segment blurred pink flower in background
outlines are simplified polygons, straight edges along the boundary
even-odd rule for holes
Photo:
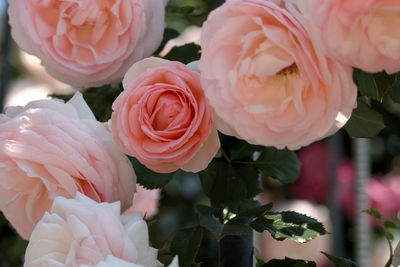
[[[328,148],[326,142],[318,142],[300,150],[298,154],[299,161],[301,162],[300,177],[293,185],[291,189],[293,198],[327,203],[329,191],[329,170],[328,166],[329,154]],[[370,204],[377,208],[384,218],[388,218],[395,217],[400,210],[400,175],[396,171],[385,176],[381,176],[375,175],[371,177],[367,186],[367,193]],[[347,217],[352,220],[355,215],[355,170],[352,162],[346,158],[342,158],[338,167],[336,181],[338,184],[338,194],[337,198],[342,208],[346,213]]]
[[[298,180],[293,184],[292,191],[293,198],[311,200],[326,203],[329,191],[329,170],[328,166],[329,156],[327,144],[324,142],[318,142],[302,149],[298,153],[298,157],[301,164],[300,167],[300,175]],[[346,159],[342,159],[339,165],[337,172],[336,180],[339,184],[339,199],[341,204],[345,204],[345,202],[352,198],[352,184],[354,181],[354,169],[350,160]]]
[[[130,214],[136,212],[141,212],[143,216],[145,216],[146,219],[150,219],[152,217],[158,212],[158,208],[160,196],[160,190],[149,190],[138,184],[136,186],[136,190],[135,194],[133,198],[132,206],[127,210],[123,213],[126,214]]]

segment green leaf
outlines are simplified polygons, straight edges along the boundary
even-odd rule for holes
[[[260,189],[259,173],[256,167],[257,166],[252,165],[238,164],[233,164],[232,174],[234,178],[242,180],[245,187],[246,188],[242,188],[243,192],[246,196],[245,198],[247,199],[251,199],[262,192],[261,187]]]
[[[263,265],[261,266],[264,267],[316,267],[316,263],[312,261],[301,260],[288,258],[289,257],[285,257],[285,259],[275,259],[271,260]]]
[[[179,258],[179,267],[190,267],[194,261],[200,247],[203,236],[203,228],[198,226],[199,227],[195,227],[181,230],[176,233],[172,241],[170,249],[172,253],[177,254]]]
[[[193,61],[199,60],[200,56],[200,46],[197,45],[193,43],[189,43],[182,46],[172,48],[172,49],[164,58],[168,60],[181,62],[185,64],[187,64]]]
[[[295,153],[286,149],[280,150],[270,147],[264,149],[256,162],[258,167],[262,172],[266,176],[274,178],[284,183],[288,183],[293,182],[298,178],[300,171],[300,164]]]
[[[201,226],[210,232],[218,239],[222,233],[224,226],[217,219],[214,215],[214,209],[210,207],[202,205],[196,205],[195,208],[196,217],[199,224]]]
[[[265,230],[269,231],[272,236],[273,237],[278,240],[283,240],[288,238],[300,243],[304,243],[309,241],[321,235],[327,234],[327,232],[322,224],[315,219],[299,213],[291,211],[283,211],[285,212],[275,213],[269,212],[250,223],[250,225],[255,231],[261,232]]]
[[[392,221],[389,220],[384,222],[384,227],[387,228],[398,230],[400,229],[400,226],[399,225]]]
[[[223,238],[225,236],[230,235],[243,236],[247,235],[252,234],[252,230],[249,226],[239,223],[230,222],[226,224],[224,224],[223,231],[219,239],[219,240]]]
[[[400,73],[397,73],[395,76],[395,81],[392,87],[392,89],[390,93],[390,95],[393,101],[397,102],[395,103],[400,103]]]
[[[265,147],[250,144],[245,141],[237,139],[236,138],[236,142],[232,143],[229,147],[229,151],[230,159],[233,160],[244,159],[252,158],[254,152],[263,150],[264,148]]]
[[[235,220],[243,218],[251,219],[263,216],[266,212],[271,210],[272,206],[272,203],[267,204],[265,205],[261,205],[258,201],[254,200],[246,199],[248,200],[239,201],[241,202],[231,203],[228,208],[229,208],[230,213],[231,212],[237,215],[231,220]]]
[[[371,208],[367,210],[365,210],[361,211],[367,214],[368,214],[374,218],[378,220],[383,218],[382,217],[382,216],[377,209],[373,206]]]
[[[323,254],[337,267],[357,267],[358,265],[350,260],[340,257],[329,254],[325,252],[320,252]]]
[[[346,124],[345,129],[350,136],[354,138],[370,138],[378,135],[381,130],[385,128],[385,124],[382,115],[377,112],[367,105],[364,101],[359,98],[357,102],[357,108],[353,110],[353,112],[350,118]]]
[[[354,73],[354,79],[361,93],[364,95],[380,102],[382,102],[383,98],[386,94],[392,87],[395,81],[395,75],[389,75],[385,72],[376,73],[374,74],[365,72],[355,68]]]
[[[205,170],[199,173],[202,186],[205,194],[209,196],[213,207],[219,207],[220,205],[244,199],[246,199],[246,186],[243,179],[235,177],[233,174],[233,166],[221,158],[214,158]]]
[[[135,171],[137,178],[137,183],[148,189],[156,189],[164,187],[174,176],[175,173],[157,173],[147,168],[139,162],[136,158],[130,157],[129,158]]]

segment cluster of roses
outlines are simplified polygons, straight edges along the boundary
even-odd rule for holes
[[[25,259],[25,266],[158,266],[157,251],[149,246],[147,227],[138,214],[120,216],[119,201],[123,211],[131,205],[135,189],[135,173],[125,153],[136,158],[150,169],[162,173],[179,169],[195,172],[205,169],[219,149],[218,130],[256,144],[281,148],[297,149],[334,133],[345,124],[356,104],[357,89],[352,80],[352,66],[372,72],[384,70],[392,73],[400,70],[400,13],[399,0],[230,0],[211,13],[203,26],[201,39],[202,53],[200,61],[187,65],[158,58],[148,58],[160,44],[164,28],[165,0],[11,0],[9,10],[13,38],[22,49],[39,57],[49,74],[78,88],[123,81],[124,90],[113,104],[113,113],[108,125],[98,122],[79,93],[66,103],[55,100],[34,101],[23,107],[10,107],[0,117],[0,209],[22,237],[30,240]]]

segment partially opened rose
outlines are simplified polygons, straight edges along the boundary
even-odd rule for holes
[[[46,212],[33,231],[25,255],[25,267],[42,266],[61,266],[76,267],[80,266],[139,267],[153,267],[162,266],[157,260],[157,250],[150,246],[147,224],[142,218],[140,213],[120,216],[120,202],[108,203],[98,203],[77,192],[76,199],[67,199],[59,196],[55,199],[50,213]]]
[[[203,170],[213,158],[220,146],[217,132],[213,124],[212,110],[208,103],[201,86],[199,74],[190,70],[182,63],[169,61],[158,58],[148,58],[137,63],[131,67],[125,76],[123,82],[124,90],[112,105],[113,111],[109,124],[115,141],[125,153],[135,157],[143,164],[154,171],[162,173],[173,172],[180,168],[186,171],[197,172]]]
[[[128,68],[135,62],[152,54],[157,48],[162,40],[164,25],[164,0],[49,0],[45,1],[25,0],[14,0],[9,2],[9,9],[10,23],[12,27],[12,36],[21,49],[40,58],[48,72],[61,81],[77,86],[87,87],[120,81]]]
[[[342,62],[369,72],[379,72],[384,70],[391,74],[400,71],[400,1],[394,0],[297,0],[298,5],[308,22],[307,27],[317,43],[322,46],[327,53],[334,58]]]
[[[297,149],[332,134],[342,127],[349,118],[356,101],[357,89],[352,80],[352,69],[328,58],[313,45],[308,34],[296,16],[281,6],[265,0],[230,0],[212,12],[203,26],[201,39],[202,55],[199,64],[203,87],[211,105],[225,126],[218,129],[252,143],[281,148]],[[287,0],[288,9],[296,10]]]
[[[124,210],[131,206],[133,195],[135,191],[136,176],[127,157],[118,150],[106,126],[97,121],[79,92],[67,104],[57,100],[41,100],[31,102],[24,107],[9,107],[4,114],[0,114],[0,210],[23,238],[28,239],[35,225],[42,217],[45,211],[49,211],[53,201],[57,196],[74,197],[76,192],[81,192],[96,201],[121,201]]]

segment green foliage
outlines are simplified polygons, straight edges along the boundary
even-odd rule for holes
[[[130,157],[129,158],[135,171],[137,178],[137,183],[148,189],[155,189],[164,187],[174,176],[175,173],[157,173],[147,168],[139,162],[136,158]]]
[[[394,255],[392,241],[393,243],[394,238],[393,234],[390,230],[400,230],[400,226],[396,223],[393,221],[388,220],[383,223],[380,221],[384,218],[382,216],[377,209],[373,206],[371,208],[367,210],[363,210],[363,212],[371,216],[376,222],[379,227],[379,230],[382,232],[386,239],[388,243],[390,251],[390,256],[386,264],[385,263],[385,267],[390,267],[392,263],[393,255]]]
[[[359,98],[357,102],[357,108],[353,112],[351,117],[345,125],[345,129],[350,136],[354,138],[370,138],[376,136],[381,130],[385,128],[385,124],[382,115],[375,111],[360,98]]]
[[[373,206],[371,208],[367,210],[363,210],[363,212],[369,215],[375,219],[380,220],[378,219],[382,219],[382,216],[378,210]]]
[[[203,22],[207,19],[209,13],[220,5],[224,3],[224,0],[169,0],[169,1],[166,7],[166,22],[168,27],[176,30],[181,32],[187,27],[193,25],[201,26]]]
[[[202,205],[197,205],[195,208],[196,218],[200,226],[204,228],[210,232],[218,239],[219,239],[222,233],[224,228],[223,224],[219,222],[217,218],[214,215],[214,209],[210,207]]]
[[[173,47],[171,50],[164,58],[173,61],[178,61],[187,64],[193,61],[199,60],[200,56],[200,46],[197,45],[193,43],[189,43],[182,46]]]
[[[28,242],[22,239],[10,226],[8,222],[0,211],[0,237],[1,235],[0,242],[0,266],[5,267],[23,266],[23,259],[25,250],[27,246]]]
[[[359,90],[363,95],[378,101],[382,102],[384,97],[392,88],[394,84],[395,80],[395,75],[389,75],[385,72],[375,73],[374,74],[365,72],[358,69],[356,69],[353,74],[354,80],[357,85]]]
[[[293,259],[286,257],[284,258],[286,259],[275,259],[271,260],[260,267],[316,267],[316,263],[312,261],[301,260]]]
[[[400,73],[398,73],[395,75],[394,82],[392,89],[390,93],[391,98],[397,103],[400,103]]]
[[[225,160],[221,158],[215,158],[209,165],[205,170],[199,173],[201,182],[203,187],[204,193],[210,197],[211,202],[212,206],[217,207],[221,205],[247,198],[247,192],[246,188],[245,181],[242,177],[235,177],[233,172],[234,168],[231,164],[227,164]]]
[[[210,197],[212,206],[217,208],[230,203],[252,198],[261,192],[259,186],[259,174],[261,173],[267,176],[275,178],[284,183],[295,181],[299,175],[299,162],[294,152],[287,150],[280,150],[273,148],[267,148],[260,146],[251,145],[244,141],[231,137],[220,135],[221,145],[221,158],[214,158],[207,168],[203,171],[199,173],[204,193]]]
[[[219,238],[220,241],[224,236],[233,235],[238,236],[242,236],[251,235],[252,233],[252,228],[251,228],[248,226],[241,223],[231,222],[227,222],[229,223],[224,224],[223,232]]]
[[[320,252],[323,254],[337,267],[357,267],[358,265],[350,260],[340,257],[329,254],[325,252]]]
[[[239,202],[233,203],[230,204],[228,208],[230,212],[234,213],[236,216],[231,220],[235,221],[239,219],[253,219],[264,215],[269,211],[270,211],[272,207],[272,203],[267,204],[265,205],[261,205],[258,201],[247,199],[249,200],[244,200]]]
[[[180,267],[190,267],[194,261],[200,247],[201,242],[203,237],[203,228],[198,226],[191,228],[183,229],[177,232],[174,237],[172,241],[170,249],[172,253],[178,255],[179,259],[179,263]]]
[[[282,150],[279,150],[275,148],[269,147],[264,149],[259,157],[256,162],[258,167],[263,173],[266,176],[274,178],[284,183],[290,183],[296,181],[300,173],[300,164],[295,153],[286,149]]]
[[[266,230],[270,232],[272,236],[277,240],[283,240],[288,238],[300,243],[304,243],[309,241],[321,235],[328,234],[323,225],[323,224],[312,218],[305,215],[301,214],[291,211],[285,211],[283,212],[268,212],[264,215],[259,217],[250,224],[253,229],[259,232]]]

